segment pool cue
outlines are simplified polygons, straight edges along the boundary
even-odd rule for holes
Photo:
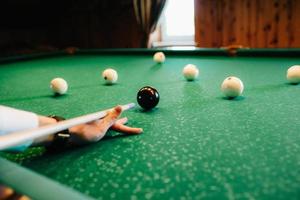
[[[96,120],[105,117],[109,111],[111,111],[113,108],[105,110],[85,115],[58,122],[54,124],[47,125],[28,130],[20,131],[15,132],[0,136],[0,151],[3,150],[10,148],[40,137],[43,136],[50,135],[77,125],[82,124]],[[130,103],[128,104],[120,106],[122,107],[122,111],[128,110],[134,107],[135,105],[134,103]]]

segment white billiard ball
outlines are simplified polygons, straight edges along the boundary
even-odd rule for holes
[[[291,66],[287,71],[287,79],[290,83],[295,84],[296,84],[300,83],[300,65],[293,65],[295,66]]]
[[[191,81],[195,80],[198,76],[199,75],[199,71],[197,67],[195,65],[191,64],[187,64],[183,69],[182,73],[186,80]]]
[[[105,69],[102,73],[102,76],[106,84],[112,84],[116,83],[118,79],[118,75],[117,71],[111,68],[109,68]]]
[[[62,95],[66,93],[68,89],[68,85],[66,81],[62,78],[55,78],[53,79],[52,79],[50,83],[50,87],[54,93]]]
[[[154,54],[153,59],[155,62],[159,63],[163,63],[165,60],[165,56],[163,52],[158,52]]]
[[[241,95],[244,89],[244,87],[243,83],[239,78],[232,76],[228,77],[222,82],[221,89],[224,95],[229,98],[234,98]]]

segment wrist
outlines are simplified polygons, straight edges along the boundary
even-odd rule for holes
[[[52,135],[51,140],[46,147],[48,151],[54,152],[61,151],[71,146],[71,142],[70,141],[71,135],[68,130],[68,129],[61,131]],[[64,118],[59,116],[51,115],[53,116],[48,116],[51,118],[57,121],[56,122],[56,123],[62,121],[66,119]]]

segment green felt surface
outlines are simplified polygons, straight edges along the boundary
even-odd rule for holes
[[[86,54],[82,55],[53,57],[12,63],[5,63],[0,66],[0,103],[6,105],[47,115],[52,114],[64,116],[68,118],[111,107],[117,104],[136,102],[136,94],[139,88],[146,85],[154,86],[160,93],[161,99],[158,107],[150,112],[144,112],[138,107],[123,114],[129,118],[129,125],[144,128],[144,133],[138,136],[123,136],[111,130],[101,142],[55,155],[40,155],[39,151],[29,151],[21,156],[1,154],[5,157],[20,163],[24,166],[97,199],[245,199],[300,199],[300,85],[288,85],[285,76],[289,66],[300,63],[300,58],[270,57],[239,57],[180,55],[169,54],[165,63],[161,65],[154,64],[150,55],[107,55]],[[244,83],[245,87],[244,96],[232,101],[224,99],[220,91],[220,84],[229,75],[238,76]],[[70,89],[66,96],[54,97],[49,88],[49,81],[55,77],[63,77],[68,81]],[[100,73],[108,66],[112,66],[118,71],[119,79],[118,84],[111,86],[104,85]],[[200,70],[199,80],[192,82],[185,81],[181,73],[183,66],[189,63],[196,64]]]

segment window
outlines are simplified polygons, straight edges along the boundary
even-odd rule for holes
[[[194,21],[194,0],[168,0],[167,2],[160,20],[161,40],[160,42],[154,42],[152,46],[189,46],[194,45],[194,34],[195,30]]]

